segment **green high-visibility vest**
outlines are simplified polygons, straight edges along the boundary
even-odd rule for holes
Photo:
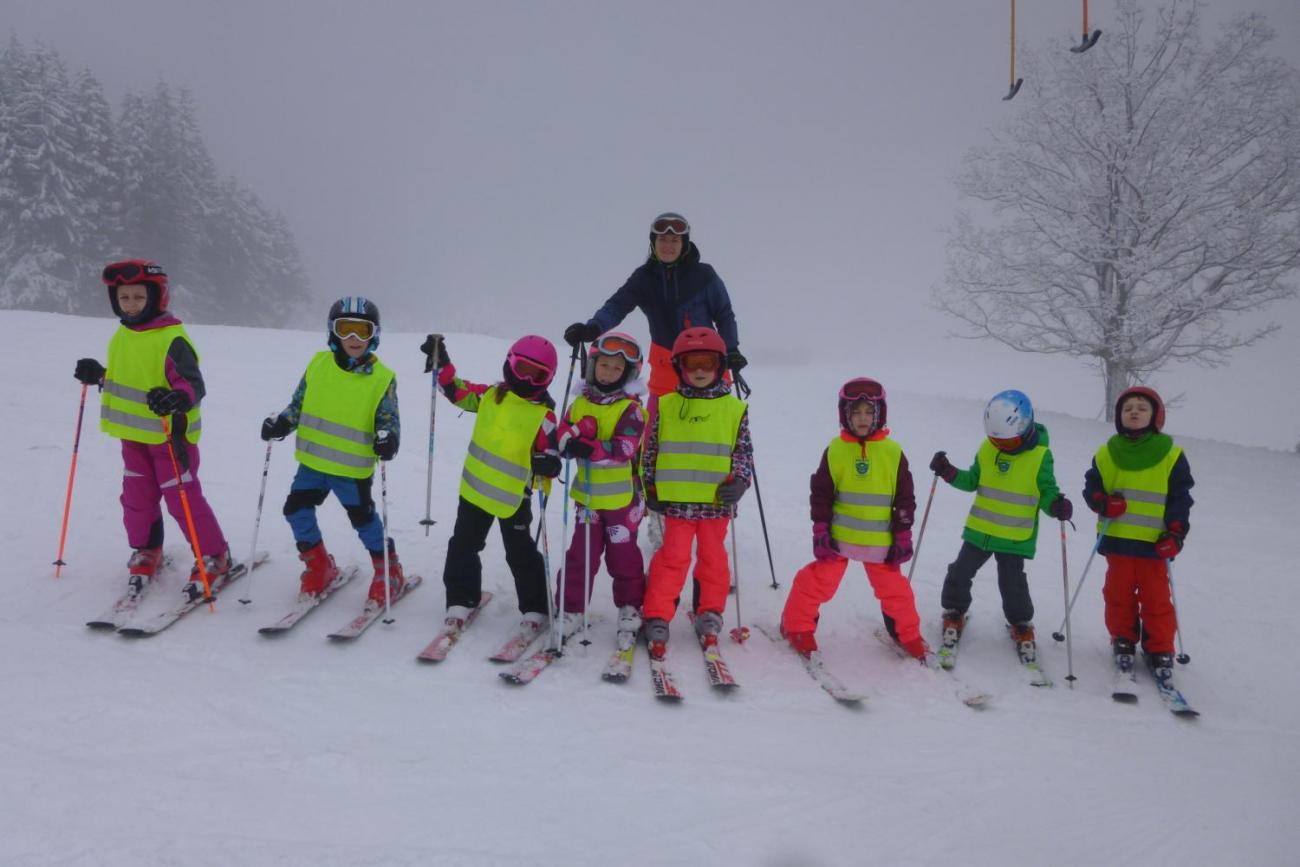
[[[162,419],[147,407],[147,392],[156,387],[171,389],[165,370],[167,352],[175,339],[182,338],[194,351],[197,362],[198,353],[181,324],[138,331],[121,325],[110,340],[101,401],[100,430],[120,439],[150,444],[161,444],[166,440]],[[195,405],[186,414],[186,438],[189,443],[198,443],[201,433],[201,415],[199,407]]]
[[[888,438],[865,443],[865,454],[860,444],[837,437],[827,447],[828,467],[836,489],[831,528],[832,539],[855,545],[886,548],[894,542],[891,529],[892,509],[902,452],[900,446]]]
[[[633,494],[632,460],[606,466],[597,466],[586,460],[579,460],[576,478],[570,485],[570,492],[573,500],[594,510],[620,509],[631,503]],[[613,438],[618,421],[633,400],[623,399],[607,404],[597,404],[580,395],[574,400],[569,413],[570,421],[575,424],[585,417],[595,418],[597,425],[597,438],[603,441]]]
[[[495,398],[500,386],[492,386],[480,397],[476,420],[463,469],[459,492],[462,497],[495,517],[504,518],[513,515],[519,508],[532,473],[531,458],[535,439],[548,410],[545,405],[528,401],[507,390],[500,404]]]
[[[688,503],[712,503],[716,501],[717,488],[731,472],[732,458],[746,404],[730,393],[713,399],[687,398],[678,392],[661,396],[658,406],[658,451],[655,463],[655,485],[658,498],[665,502]]]
[[[986,439],[981,445],[977,455],[980,472],[979,486],[965,525],[969,529],[1013,542],[1028,540],[1035,533],[1040,495],[1036,478],[1048,447],[1040,445],[1018,454],[1002,453]]]
[[[1103,445],[1094,457],[1105,492],[1123,494],[1128,506],[1123,514],[1110,520],[1105,535],[1120,538],[1154,543],[1166,529],[1164,518],[1168,492],[1169,477],[1182,449],[1176,446],[1172,447],[1162,460],[1150,467],[1140,470],[1125,470],[1118,467],[1111,457],[1107,446]],[[1099,519],[1097,532],[1101,531],[1103,520]]]
[[[373,446],[375,434],[375,413],[384,395],[395,378],[395,373],[376,358],[369,375],[342,370],[336,363],[332,351],[321,351],[314,356],[305,373],[306,384],[295,443],[295,458],[306,466],[324,473],[356,479],[368,478],[373,474],[376,457]]]

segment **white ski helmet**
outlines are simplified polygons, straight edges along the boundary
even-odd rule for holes
[[[1034,424],[1033,408],[1029,399],[1024,393],[1017,390],[1004,390],[993,397],[986,407],[984,415],[984,427],[986,435],[991,439],[1008,440],[1026,436],[1032,429]]]

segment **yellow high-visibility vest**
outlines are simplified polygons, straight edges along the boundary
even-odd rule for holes
[[[655,485],[658,498],[665,502],[688,503],[712,503],[716,501],[717,488],[731,474],[733,454],[746,404],[730,393],[711,399],[684,397],[679,391],[661,397],[658,406],[658,451],[655,463]]]
[[[548,410],[545,405],[528,401],[507,390],[500,404],[495,400],[499,386],[492,386],[480,397],[476,420],[461,477],[460,496],[497,518],[509,517],[518,510],[532,474],[531,459],[535,439]]]
[[[1104,535],[1146,542],[1155,542],[1166,529],[1164,516],[1167,501],[1169,477],[1182,449],[1176,446],[1172,447],[1162,460],[1150,467],[1140,470],[1124,470],[1117,466],[1111,457],[1107,446],[1103,445],[1096,454],[1094,459],[1100,473],[1104,490],[1110,494],[1123,494],[1127,504],[1126,511],[1109,522]],[[1099,519],[1097,532],[1101,531],[1103,519]]]
[[[836,490],[831,528],[832,539],[855,545],[886,548],[894,542],[891,528],[892,510],[902,453],[901,446],[888,438],[865,443],[865,455],[859,444],[836,437],[827,448],[828,467]]]
[[[620,509],[630,504],[633,496],[632,461],[597,467],[587,460],[579,460],[576,477],[570,485],[570,493],[573,500],[594,510]],[[580,395],[574,400],[569,413],[570,420],[575,424],[584,417],[593,417],[597,424],[597,438],[603,441],[612,439],[617,424],[629,405],[635,402],[630,399],[621,399],[608,404],[597,404]]]
[[[172,389],[166,377],[166,359],[168,350],[176,338],[184,340],[195,353],[197,362],[198,353],[181,324],[137,331],[121,325],[111,339],[108,348],[107,365],[101,398],[100,429],[117,438],[149,444],[162,444],[166,438],[161,417],[151,411],[147,404],[147,392],[156,387]],[[198,443],[201,433],[201,414],[198,405],[186,412],[186,440],[192,444]]]
[[[1039,470],[1048,448],[1041,445],[1017,454],[1002,453],[986,439],[981,445],[977,455],[980,472],[979,486],[965,525],[969,529],[1013,542],[1025,541],[1031,538],[1036,528],[1040,496],[1037,480]]]
[[[372,476],[377,458],[374,452],[375,413],[384,395],[395,378],[394,372],[375,358],[370,375],[341,370],[331,351],[321,351],[314,356],[305,373],[306,385],[295,444],[295,458],[306,466],[328,474],[358,479]]]

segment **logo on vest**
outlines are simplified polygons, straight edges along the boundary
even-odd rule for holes
[[[854,466],[858,475],[863,476],[867,475],[869,471],[869,460],[863,458],[855,459]]]
[[[699,416],[690,416],[685,420],[689,423],[700,423],[707,422],[711,416],[708,415],[703,415]]]
[[[1006,473],[1010,471],[1010,463],[1006,461],[998,461],[996,464],[998,470],[1002,473]]]

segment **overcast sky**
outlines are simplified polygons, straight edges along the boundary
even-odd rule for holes
[[[91,67],[114,99],[163,79],[192,89],[212,156],[290,220],[322,307],[333,297],[360,291],[378,300],[390,329],[559,334],[566,323],[588,317],[644,257],[649,220],[661,210],[679,210],[691,220],[697,245],[726,281],[739,315],[743,350],[761,359],[842,352],[848,374],[872,371],[909,390],[975,395],[1050,375],[1069,385],[1039,404],[1083,415],[1096,411],[1101,388],[1081,363],[982,348],[947,340],[952,324],[928,308],[930,287],[942,277],[944,233],[958,203],[951,184],[963,154],[1006,114],[1008,7],[1006,0],[878,2],[384,2],[118,0],[108,3],[57,0],[0,0],[0,24],[26,42],[43,38],[75,66]],[[1281,366],[1296,371],[1300,305],[1291,303],[1270,315],[1286,326],[1280,340],[1243,352],[1229,371],[1176,371],[1155,385],[1186,394],[1197,432],[1226,436],[1243,424],[1222,418],[1227,394],[1267,432],[1239,439],[1288,448],[1300,440],[1300,400],[1247,388]],[[1019,41],[1055,40],[1063,51],[1079,36],[1079,1],[1020,2]],[[1260,9],[1280,32],[1278,51],[1300,59],[1300,4],[1293,0],[1233,0],[1235,10]],[[1112,5],[1092,2],[1092,25],[1106,29]],[[630,330],[647,333],[638,313]]]

